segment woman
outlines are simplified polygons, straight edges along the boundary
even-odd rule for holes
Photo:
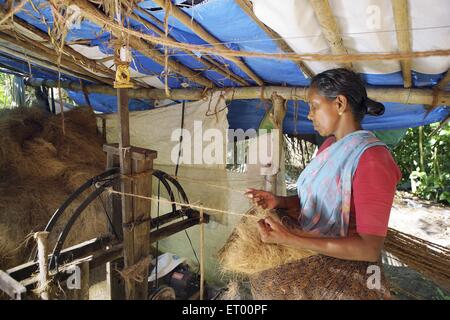
[[[389,216],[397,184],[401,177],[400,171],[386,146],[370,132],[362,130],[361,121],[365,114],[378,115],[384,113],[384,106],[368,98],[366,90],[361,79],[354,72],[344,69],[334,69],[320,73],[312,79],[308,96],[310,108],[308,119],[312,121],[315,130],[322,136],[328,137],[321,146],[317,155],[299,176],[297,183],[298,196],[282,197],[260,190],[249,189],[247,195],[256,205],[266,209],[284,209],[296,226],[297,231],[289,228],[279,220],[268,217],[258,222],[258,230],[263,242],[290,246],[314,251],[320,254],[298,262],[305,265],[299,268],[305,278],[298,281],[309,281],[307,263],[313,273],[324,265],[333,266],[333,271],[341,274],[341,291],[331,295],[324,290],[317,291],[317,296],[311,298],[388,298],[389,294],[385,286],[367,286],[367,280],[372,274],[367,270],[372,265],[379,266],[380,255],[387,232]],[[301,298],[308,297],[308,287],[302,292],[296,292]],[[345,282],[359,293],[346,292]],[[353,283],[358,276],[360,285],[355,287]],[[310,282],[310,286],[319,285]]]

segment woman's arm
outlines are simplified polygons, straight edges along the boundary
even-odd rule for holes
[[[255,205],[260,207],[264,209],[273,209],[277,208],[286,209],[293,218],[298,218],[298,214],[300,211],[300,201],[298,196],[288,196],[290,197],[276,196],[269,192],[261,190],[251,188],[246,191],[245,195],[252,200]]]
[[[300,201],[298,196],[296,195],[294,196],[286,196],[288,197],[281,196],[277,196],[279,205],[278,206],[277,208],[285,209],[290,210],[295,210],[299,211],[300,207]]]
[[[311,250],[321,254],[341,259],[374,262],[378,261],[384,242],[384,237],[370,235],[358,234],[343,238],[319,238],[303,237],[291,232],[279,222],[270,217],[258,221],[258,230],[260,233],[262,241],[268,243],[275,243],[303,249]]]

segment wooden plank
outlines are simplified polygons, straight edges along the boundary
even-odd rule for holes
[[[61,251],[60,256],[60,261],[64,261],[77,259],[86,255],[90,254],[95,251],[102,249],[112,244],[112,238],[109,234],[101,237],[95,238],[73,246],[67,248]],[[30,276],[30,275],[38,270],[38,262],[32,261],[14,267],[7,270],[7,273],[15,279],[20,281]]]
[[[58,281],[65,281],[70,275],[70,274],[65,273],[76,265],[79,265],[85,262],[89,262],[89,266],[91,270],[92,269],[104,265],[109,261],[113,261],[118,259],[123,256],[122,252],[123,248],[123,244],[116,244],[116,245],[106,248],[91,252],[86,256],[67,262],[59,267],[59,276]],[[27,288],[31,288],[38,282],[38,278],[29,273],[28,277],[19,282]],[[56,271],[52,270],[49,275],[52,277],[56,275]]]
[[[197,214],[197,217],[189,219],[184,220],[179,222],[173,223],[167,226],[151,232],[150,235],[150,243],[153,243],[160,240],[177,233],[181,231],[185,230],[195,225],[199,224],[200,219]],[[204,219],[206,224],[209,220],[209,217],[205,214]]]
[[[6,272],[2,270],[0,270],[0,289],[4,292],[10,297],[15,300],[22,300],[26,292],[26,287],[24,286],[13,278]]]
[[[76,246],[66,249],[66,253],[68,262],[60,266],[60,272],[61,276],[60,280],[65,280],[68,276],[63,273],[73,265],[78,265],[85,262],[89,262],[89,267],[92,269],[101,266],[108,262],[113,261],[115,265],[111,264],[108,272],[112,272],[115,270],[121,270],[124,268],[123,259],[123,244],[110,244],[99,249],[92,245],[99,243],[99,239],[92,239]],[[149,238],[151,243],[161,240],[200,223],[200,216],[199,212],[194,212],[192,218],[168,225],[155,231],[151,232]],[[34,273],[33,269],[30,269],[29,264],[24,264],[14,268],[15,272],[11,273],[7,272],[9,277],[21,276],[20,283],[27,288],[31,288],[38,282],[38,277],[31,275]],[[204,223],[209,223],[209,215],[204,214]],[[120,297],[116,295],[116,299],[125,299],[125,294]],[[54,276],[56,272],[52,271],[49,276]],[[77,257],[76,259],[70,260],[70,257]],[[37,268],[37,264],[34,263],[35,269]],[[112,278],[122,280],[118,277]],[[78,255],[83,252],[83,256]]]
[[[118,101],[118,113],[119,135],[119,147],[120,171],[123,176],[130,176],[132,171],[131,160],[129,122],[128,97],[128,89],[117,89]],[[123,228],[123,243],[124,265],[126,269],[136,263],[134,252],[134,239],[133,230],[127,228]],[[121,195],[122,211],[122,220],[123,224],[128,224],[132,223],[134,219],[133,212],[133,200],[130,196]],[[135,287],[136,283],[133,281],[125,281],[125,298],[133,301],[136,295]],[[130,179],[121,179],[121,193],[133,193],[132,182]]]
[[[106,264],[106,273],[107,285],[111,300],[125,300],[125,288],[123,279],[117,271],[123,269],[123,259],[117,259],[119,260],[108,261]],[[112,226],[108,227],[111,233],[117,232],[119,239],[123,239],[122,218],[122,208],[121,197],[116,194],[109,194],[107,201],[107,212],[111,218]],[[119,167],[120,165],[118,149],[118,143],[115,147],[105,148],[105,144],[103,148],[107,155],[107,163],[106,168],[109,169],[115,167]],[[120,187],[117,184],[113,186],[113,190],[119,191]],[[118,154],[113,153],[116,149]]]
[[[125,284],[123,279],[117,271],[119,270],[123,270],[124,266],[123,259],[119,258],[106,264],[107,280],[107,286],[110,293],[110,300],[125,300]]]
[[[130,149],[131,154],[131,158],[137,160],[151,160],[156,158],[157,156],[157,151],[147,149],[139,147],[132,146]],[[103,147],[103,151],[107,152],[108,154],[111,153],[112,155],[119,156],[119,144],[117,143],[112,143],[110,144],[104,144]]]
[[[183,213],[183,210],[180,209],[163,215],[161,215],[158,217],[152,218],[151,223],[151,228],[154,229],[170,222],[174,220],[179,218],[184,217],[184,213],[187,215],[192,215],[200,213],[196,210],[190,209],[185,209]]]
[[[134,252],[135,264],[149,256],[150,252],[150,244],[149,240],[150,230],[151,206],[151,201],[144,199],[133,197],[133,213],[135,222],[142,221],[146,221],[135,225],[133,229],[134,233]],[[133,184],[133,188],[134,194],[150,197],[152,194],[152,181],[151,170],[153,166],[153,160],[140,160],[132,159],[133,166],[132,170],[133,174],[139,174],[138,178],[134,179]],[[135,299],[143,300],[147,300],[148,296],[148,284],[145,282],[141,283],[136,283],[136,292]],[[148,269],[143,271],[142,276],[145,280],[148,278]]]

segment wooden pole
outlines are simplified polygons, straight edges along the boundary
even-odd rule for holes
[[[203,209],[200,209],[200,226],[199,224],[200,232],[200,300],[204,300],[204,218]]]
[[[450,71],[448,70],[444,76],[439,82],[436,86],[437,88],[441,90],[445,90],[448,85],[450,81]]]
[[[48,238],[49,232],[42,231],[44,232],[35,232],[34,237],[37,243],[38,256],[39,268],[39,286],[40,296],[42,300],[49,300],[50,296],[48,289]]]
[[[205,65],[208,70],[214,71],[220,74],[225,77],[229,78],[243,86],[247,86],[250,84],[246,80],[228,70],[214,60],[206,56],[200,57],[193,53],[185,50],[179,50],[182,52],[184,52],[192,58]],[[155,26],[134,13],[132,13],[131,17],[143,25],[150,30],[151,30],[157,34],[162,37],[166,37],[165,33]],[[152,16],[143,10],[142,9],[138,10],[147,17]],[[166,36],[172,40],[176,40],[172,36],[168,35]],[[161,27],[164,28],[164,26]]]
[[[52,62],[48,62],[49,58],[45,58],[34,52],[32,54],[27,49],[27,53],[20,52],[4,46],[0,44],[0,52],[3,52],[13,56],[14,57],[31,63],[39,66],[47,68],[55,72],[58,72],[58,66]],[[60,69],[62,73],[78,78],[90,81],[95,83],[99,81],[87,74],[87,72],[80,73],[67,67],[63,64]],[[56,61],[56,58],[53,60]]]
[[[95,60],[89,58],[76,51],[68,45],[63,45],[63,51],[65,56],[69,57],[74,62],[79,64],[83,67],[88,68],[90,72],[100,72],[110,77],[114,77],[114,71],[99,63]],[[16,30],[20,31],[22,29],[32,33],[35,36],[41,39],[46,45],[52,45],[52,40],[48,34],[35,27],[19,17],[15,16],[14,19],[14,23]],[[0,17],[2,14],[0,11]],[[21,34],[25,34],[22,31]]]
[[[124,88],[117,89],[118,101],[118,113],[119,135],[119,148],[120,170],[123,177],[131,176],[131,161],[130,142],[129,121],[128,98],[128,89]],[[123,227],[124,248],[123,246],[124,256],[124,262],[125,268],[134,265],[135,261],[134,252],[134,239],[132,230]],[[122,195],[122,220],[124,224],[133,222],[133,215],[132,198]],[[129,280],[125,282],[125,293],[126,299],[135,299],[135,282]],[[131,180],[124,178],[121,182],[121,192],[126,193],[132,193],[132,189]]]
[[[257,23],[259,27],[263,30],[276,42],[280,49],[286,52],[290,53],[294,53],[294,51],[280,35],[266,25],[255,15],[253,11],[253,7],[252,3],[248,0],[236,0],[237,3],[245,13]],[[310,78],[314,76],[314,72],[302,61],[293,61],[299,68],[302,73],[303,73],[305,77]]]
[[[278,172],[272,175],[266,176],[266,191],[269,191],[275,194],[281,190],[277,190],[277,181],[279,180],[282,166],[283,140],[283,121],[285,117],[286,111],[286,107],[285,100],[275,92],[274,92],[271,97],[273,105],[273,116],[272,120],[274,127],[277,131],[278,135],[278,141],[272,141],[278,145],[272,147],[274,152],[278,151]]]
[[[404,104],[418,104],[433,105],[434,93],[432,89],[415,89],[393,88],[372,88],[366,89],[370,98],[380,102],[394,102]],[[163,89],[149,89],[141,88],[139,89],[129,89],[128,94],[130,98],[145,99],[164,99],[169,98],[175,100],[189,100],[196,101],[205,98],[205,93],[203,89],[172,89],[168,98]],[[238,88],[223,88],[209,89],[209,92],[223,92],[226,100],[238,99],[242,100],[249,99],[259,99],[261,96],[261,87],[242,87]],[[308,87],[293,87],[269,86],[264,88],[265,96],[271,96],[273,92],[287,100],[298,100],[307,101]],[[117,91],[112,87],[101,85],[86,85],[85,88],[88,93],[101,93],[111,95],[117,95]],[[30,79],[26,81],[26,85],[36,86],[57,87],[57,81],[37,79]],[[78,81],[73,82],[67,81],[68,82],[61,81],[61,87],[75,91],[83,91]],[[436,102],[438,105],[450,105],[450,92],[442,91]]]
[[[172,4],[170,14],[177,19],[188,28],[194,32],[198,36],[216,48],[225,49],[227,48],[222,44],[220,40],[216,38],[212,35],[199,24],[190,16],[181,10]],[[259,85],[263,85],[264,84],[263,80],[258,77],[240,58],[236,57],[226,57],[233,62],[252,79]],[[166,10],[168,10],[165,5],[166,4],[165,0],[154,0],[154,2]]]
[[[408,12],[408,0],[392,0],[392,4],[393,8],[396,31],[397,40],[399,52],[404,53],[411,52],[411,47],[410,24]],[[410,59],[406,60],[400,60],[404,83],[404,87],[407,88],[411,87],[412,83],[411,68],[411,60]]]
[[[96,25],[103,27],[105,20],[110,20],[110,18],[96,8],[93,4],[86,0],[64,0],[62,1],[68,5],[75,5],[81,10],[83,15]],[[153,45],[135,36],[130,35],[127,39],[129,43],[130,47],[140,52],[147,57],[153,60],[157,63],[163,66],[165,65],[165,56]],[[198,73],[171,59],[169,59],[168,66],[171,71],[179,74],[205,87],[213,87],[214,83],[210,80],[204,77]],[[115,36],[119,38],[121,37],[121,33],[117,28],[112,28],[111,33]],[[113,23],[119,28],[117,22]]]
[[[333,54],[349,54],[343,43],[343,40],[340,33],[340,30],[334,15],[333,14],[328,0],[311,0],[310,3],[314,9],[315,15],[321,27],[323,33],[328,43]],[[344,63],[343,66],[349,69],[353,69],[352,63]]]
[[[13,37],[0,31],[0,39],[26,50],[26,56],[45,61],[57,61],[59,57],[55,54],[55,50],[47,47],[39,42],[22,35]],[[62,55],[61,62],[61,66],[68,70],[70,70],[79,74],[83,74],[85,77],[89,77],[96,82],[100,82],[111,85],[112,81],[105,77],[99,76],[92,72],[81,67],[81,66],[64,55]],[[51,62],[47,62],[51,64]]]

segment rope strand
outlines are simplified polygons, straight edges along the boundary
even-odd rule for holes
[[[239,216],[246,217],[250,217],[254,219],[261,219],[252,215],[237,213],[230,211],[223,210],[207,207],[202,206],[171,201],[164,199],[158,199],[154,197],[149,197],[130,193],[122,192],[114,190],[110,187],[106,189],[109,194],[117,194],[125,196],[135,197],[138,198],[172,205],[173,204],[181,206],[188,207],[194,209],[206,211],[209,215],[212,212]]]

